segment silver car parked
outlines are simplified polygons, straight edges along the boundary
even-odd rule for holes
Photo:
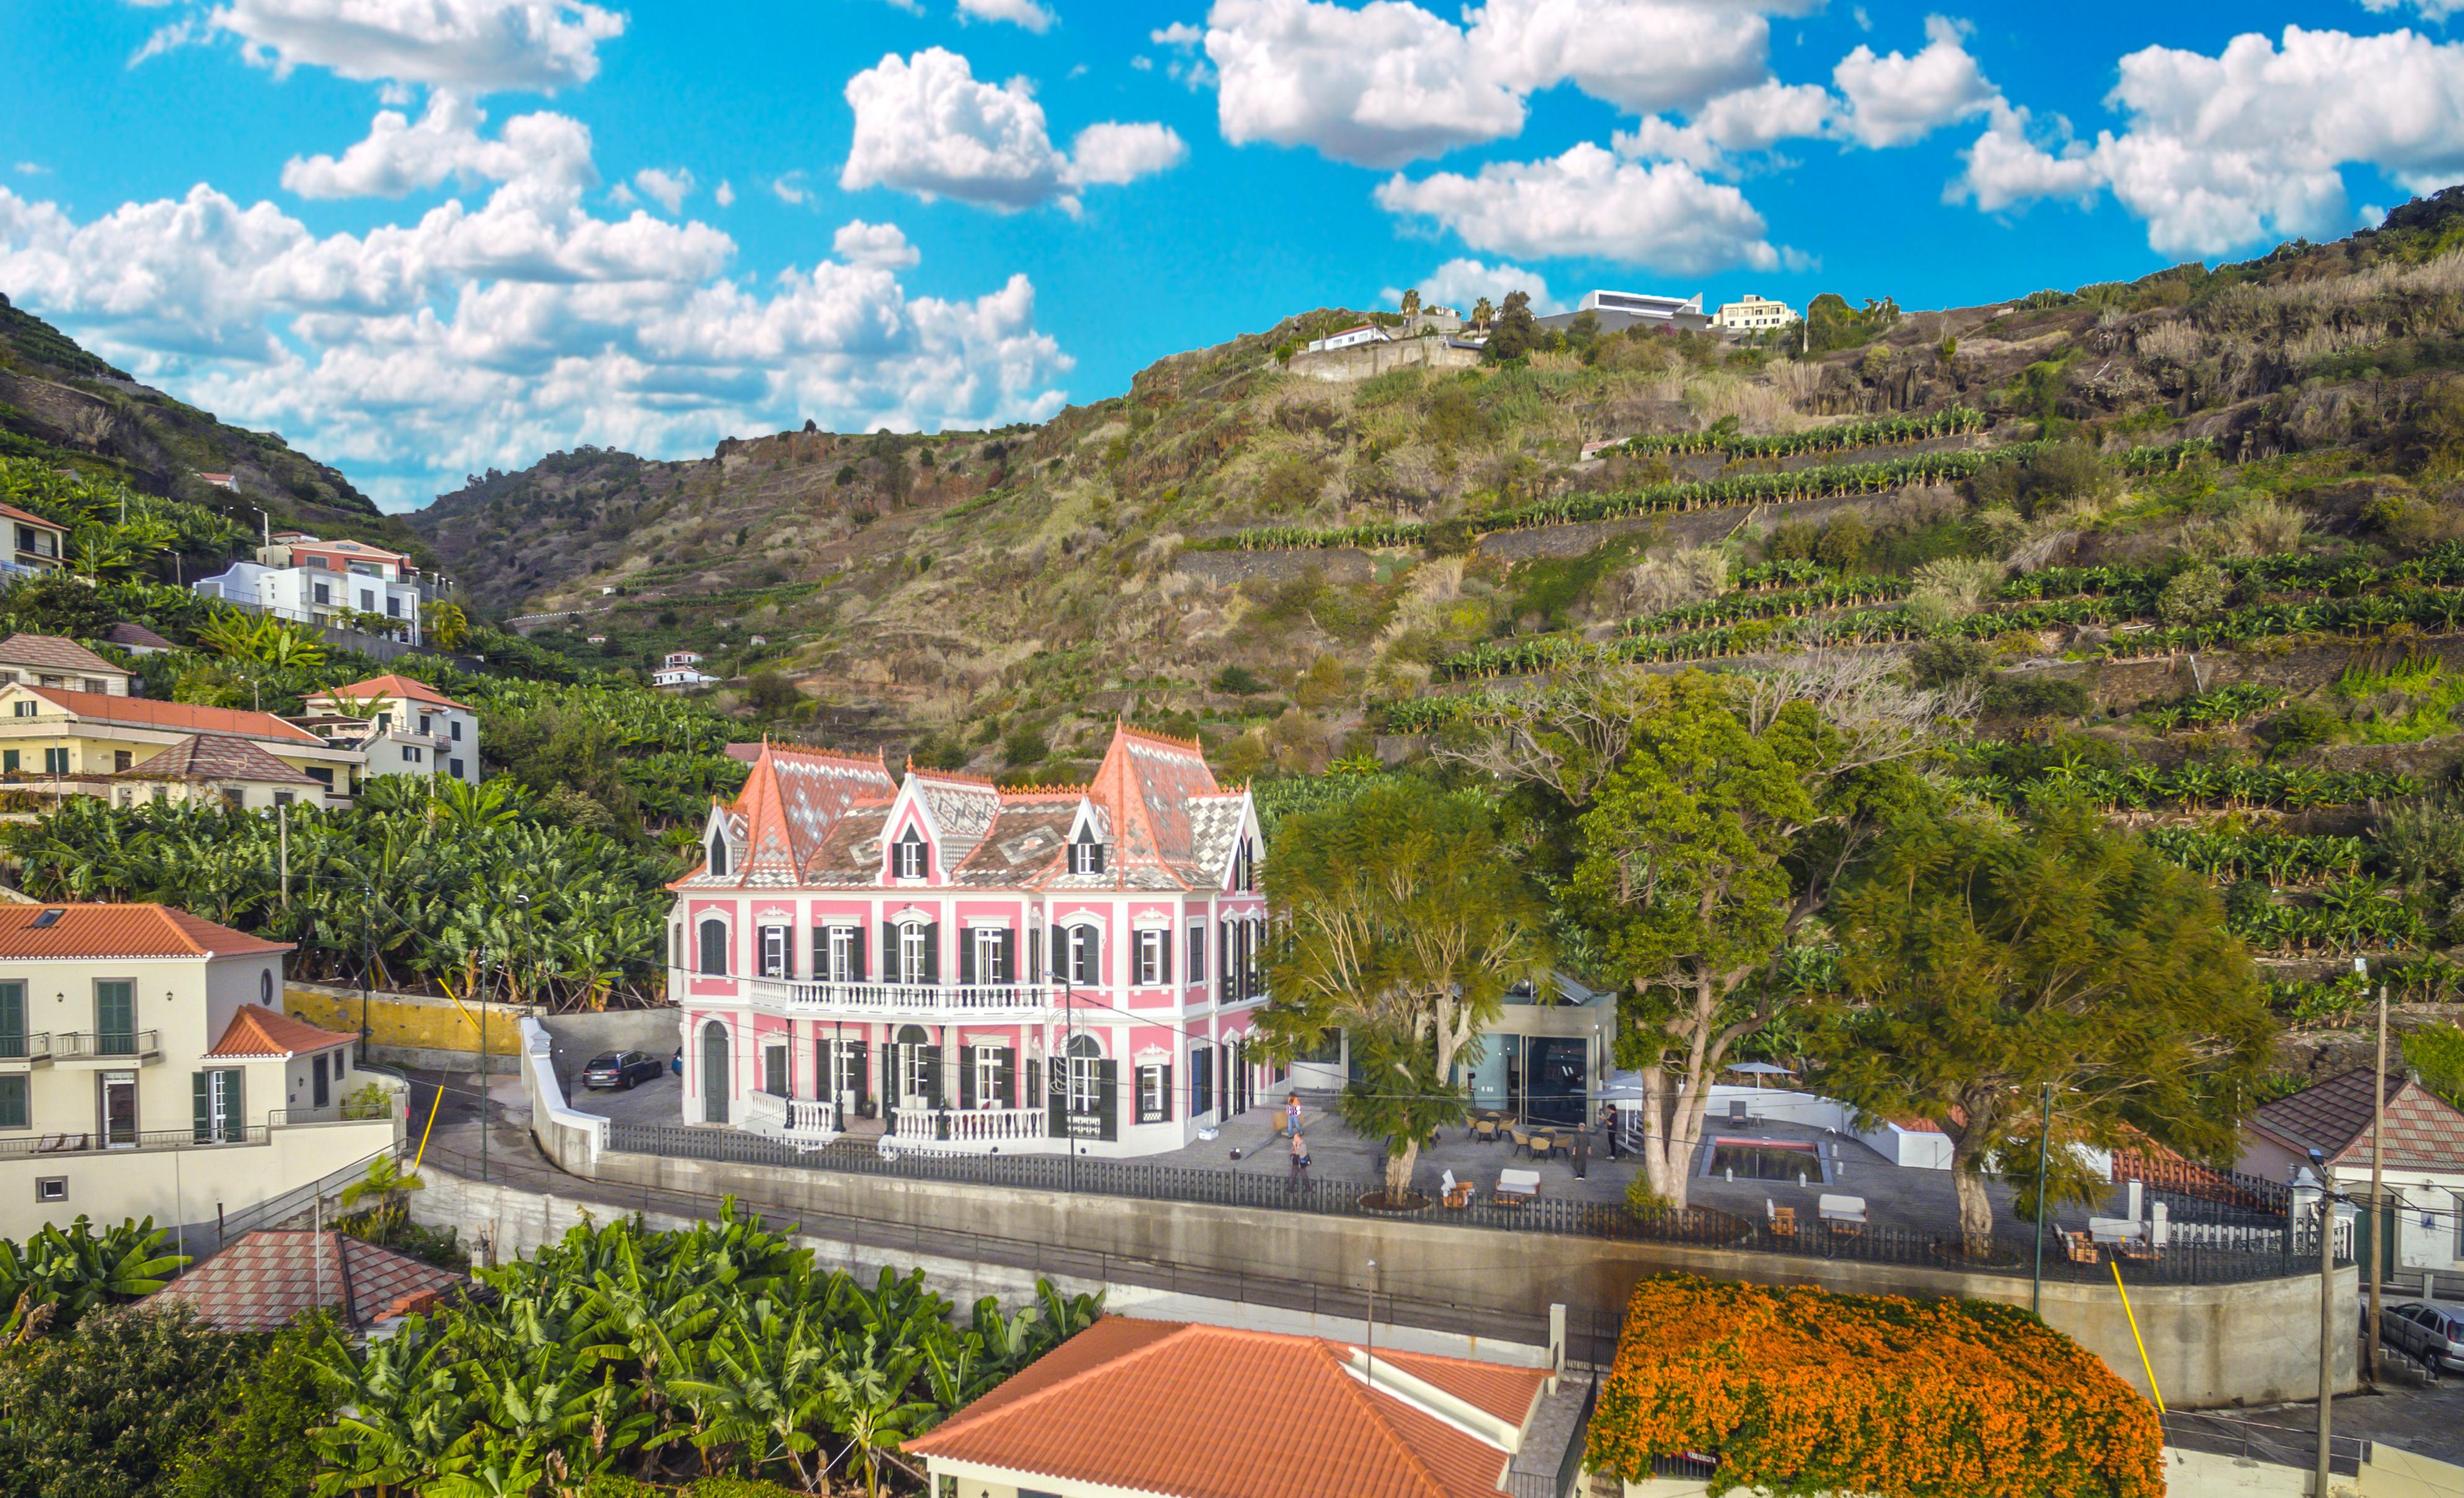
[[[2449,1302],[2413,1302],[2397,1305],[2381,1313],[2381,1340],[2448,1372],[2464,1373],[2464,1305]]]

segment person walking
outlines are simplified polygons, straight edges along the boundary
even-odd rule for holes
[[[1286,1133],[1296,1137],[1302,1130],[1302,1106],[1297,1090],[1287,1093],[1286,1108]]]
[[[1296,1192],[1307,1184],[1307,1173],[1310,1163],[1306,1139],[1296,1128],[1291,1134],[1289,1149],[1289,1172],[1287,1178],[1287,1192]]]

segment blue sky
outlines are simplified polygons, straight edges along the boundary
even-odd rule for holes
[[[392,508],[413,507],[471,472],[588,441],[668,457],[811,418],[837,429],[986,426],[1119,392],[1144,364],[1321,304],[1369,305],[1411,285],[1459,300],[1524,284],[1563,304],[1594,285],[1804,300],[1820,290],[1943,307],[2255,253],[2294,234],[2329,238],[2415,191],[2464,179],[2464,23],[2449,40],[2451,0],[1969,8],[1734,0],[1490,0],[1485,7],[1280,0],[1124,6],[1071,0],[825,0],[622,7],[567,0],[1,1],[0,291],[175,393],[336,463]]]

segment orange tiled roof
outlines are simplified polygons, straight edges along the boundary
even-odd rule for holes
[[[383,697],[404,699],[465,711],[473,711],[468,706],[442,694],[425,683],[395,673],[386,673],[324,693],[316,694],[308,700],[332,700],[342,697],[363,700]]]
[[[0,665],[21,666],[70,673],[127,674],[124,669],[67,638],[19,631],[0,641]]]
[[[117,772],[115,779],[144,781],[218,782],[244,782],[252,783],[313,785],[319,783],[283,763],[250,739],[222,735],[191,735],[128,770]]]
[[[2303,1090],[2260,1106],[2251,1116],[2246,1127],[2283,1142],[2299,1156],[2313,1147],[2321,1149],[2331,1166],[2367,1160],[2370,1154],[2375,1098],[2371,1071],[2366,1068],[2335,1076]],[[2413,1169],[2464,1170],[2464,1114],[2409,1075],[2390,1071],[2386,1078],[2387,1164]]]
[[[912,1452],[1047,1478],[1189,1498],[1484,1498],[1499,1493],[1511,1457],[1503,1449],[1354,1375],[1352,1347],[1312,1337],[1108,1316],[910,1445]],[[1437,1386],[1518,1428],[1527,1424],[1547,1375],[1422,1355],[1395,1361],[1399,1371]]]
[[[260,1332],[279,1329],[303,1312],[321,1307],[339,1309],[349,1325],[356,1329],[409,1311],[470,1283],[464,1276],[336,1232],[262,1229],[248,1234],[158,1292],[158,1302],[188,1305],[205,1321],[225,1331]]]
[[[356,1042],[356,1035],[327,1030],[261,1004],[242,1004],[207,1056],[222,1058],[284,1058],[300,1053],[318,1051]]]
[[[65,535],[67,528],[58,522],[52,521],[12,505],[0,503],[0,518],[26,522]]]
[[[253,738],[296,741],[305,745],[322,746],[323,740],[272,714],[47,688],[35,687],[27,689],[70,713],[92,720],[190,734],[201,733],[234,735]]]
[[[84,903],[75,904],[0,906],[0,958],[179,958],[268,954],[291,951],[289,943],[269,941],[160,904]]]

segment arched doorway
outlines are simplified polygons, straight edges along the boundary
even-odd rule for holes
[[[700,1078],[704,1104],[704,1115],[706,1123],[724,1124],[729,1122],[732,1092],[728,1032],[723,1023],[714,1020],[706,1023],[702,1035]]]
[[[940,1068],[941,1057],[923,1025],[909,1024],[898,1027],[888,1049],[887,1097],[891,1108],[904,1107],[911,1098],[926,1109],[939,1106]]]

